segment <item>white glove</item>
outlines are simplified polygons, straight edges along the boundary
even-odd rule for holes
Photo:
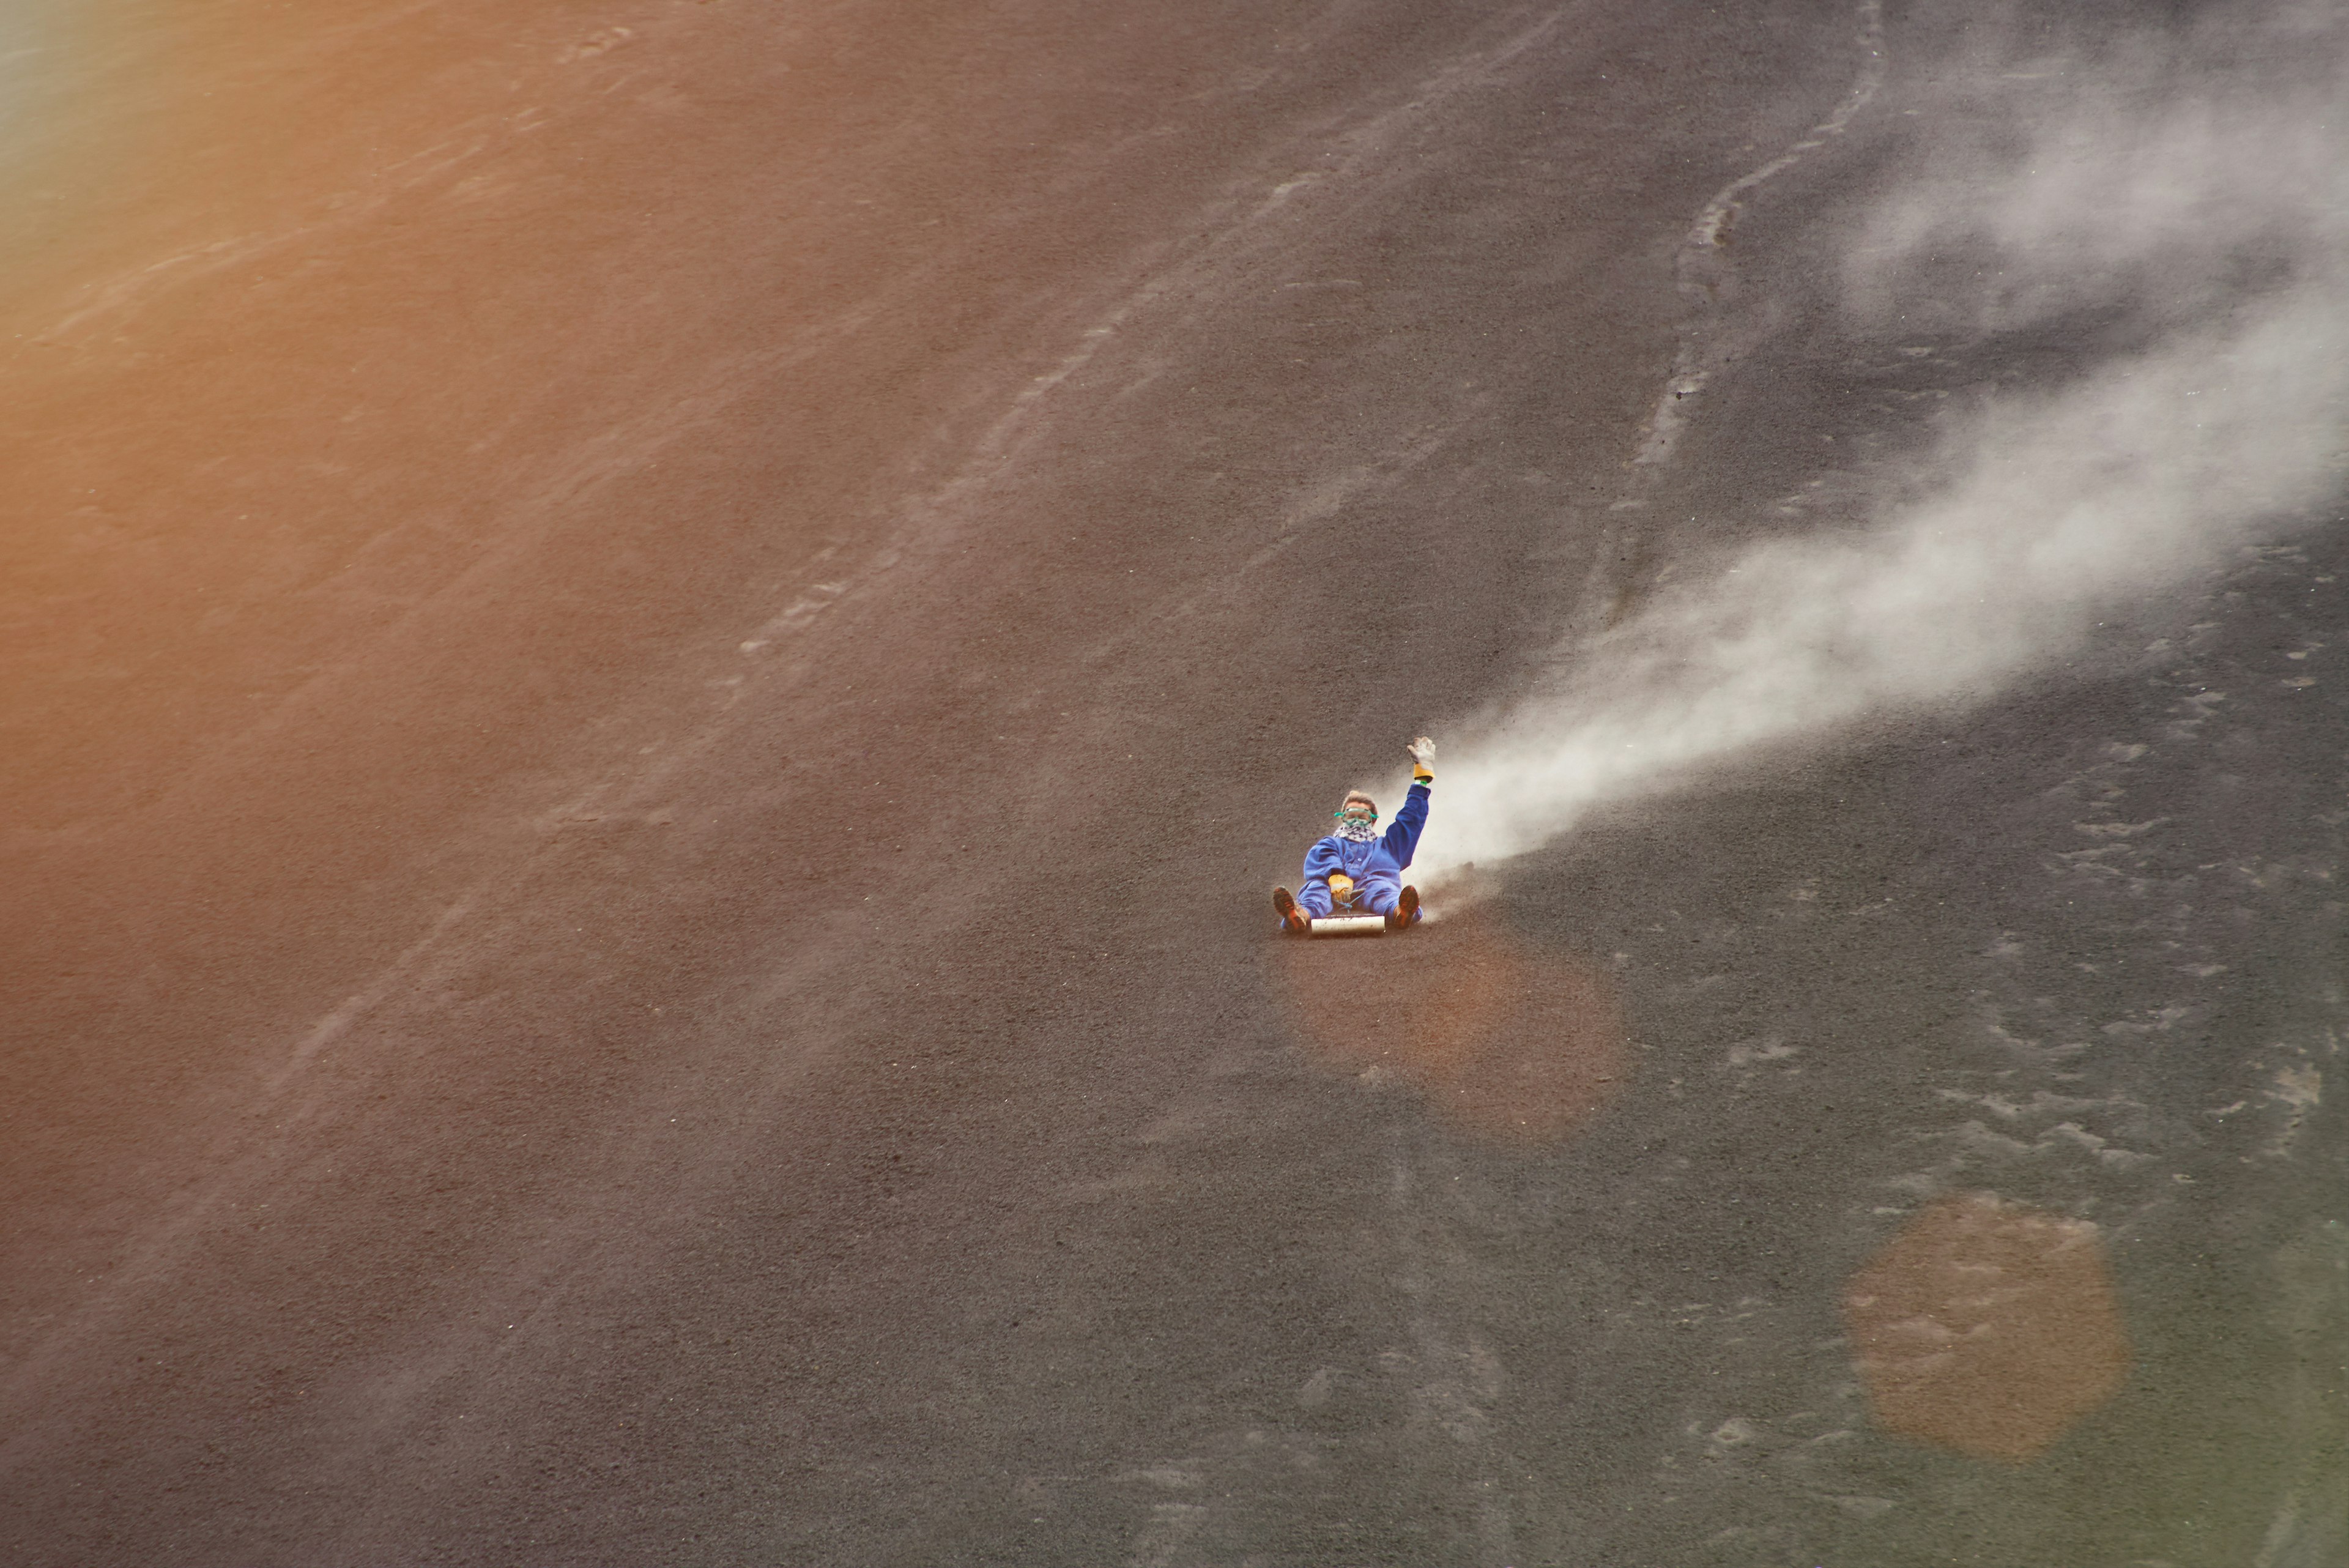
[[[1433,774],[1435,756],[1435,745],[1432,739],[1424,736],[1415,738],[1408,743],[1406,750],[1417,766]]]

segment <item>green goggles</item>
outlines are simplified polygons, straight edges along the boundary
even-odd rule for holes
[[[1356,821],[1374,824],[1379,815],[1375,809],[1366,808],[1341,809],[1331,813],[1333,819],[1340,821]]]

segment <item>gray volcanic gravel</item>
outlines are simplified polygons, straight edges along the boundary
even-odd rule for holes
[[[7,786],[0,984],[0,1557],[11,1563],[2184,1564],[2349,1562],[2349,1231],[2341,1108],[2344,539],[2294,522],[1990,703],[1907,711],[1600,812],[1392,942],[1282,944],[1267,905],[1340,792],[1540,681],[1560,649],[1766,533],[1857,528],[1956,403],[2061,385],[2145,327],[2125,312],[1881,328],[1837,299],[1848,223],[1988,110],[1949,83],[2058,33],[2085,59],[2191,30],[2194,6],[2059,16],[2052,6],[1371,0],[1142,6],[1030,0],[358,5],[327,16],[127,0],[56,40],[38,125],[0,171],[26,221],[5,253],[0,758]]]

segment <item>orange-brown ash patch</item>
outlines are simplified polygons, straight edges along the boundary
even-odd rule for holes
[[[1276,981],[1301,1033],[1324,1055],[1359,1072],[1390,1074],[1419,1089],[1451,1122],[1475,1132],[1511,1138],[1548,1139],[1568,1131],[1623,1085],[1628,1075],[1620,1011],[1606,976],[1578,958],[1529,951],[1489,919],[1471,912],[1391,938],[1279,942]]]
[[[2018,1463],[2032,1459],[2119,1388],[2129,1352],[2108,1266],[2094,1227],[1982,1194],[1942,1200],[1916,1218],[1854,1277],[1847,1289],[1844,1311],[1877,1423],[1885,1429],[1982,1458]]]

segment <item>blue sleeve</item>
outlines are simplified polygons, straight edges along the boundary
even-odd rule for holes
[[[1406,868],[1411,865],[1417,841],[1425,823],[1429,808],[1430,788],[1425,783],[1413,783],[1405,802],[1383,836],[1383,846],[1400,867]]]
[[[1308,851],[1303,863],[1303,881],[1309,884],[1341,868],[1342,859],[1335,840],[1327,836],[1316,842]]]

